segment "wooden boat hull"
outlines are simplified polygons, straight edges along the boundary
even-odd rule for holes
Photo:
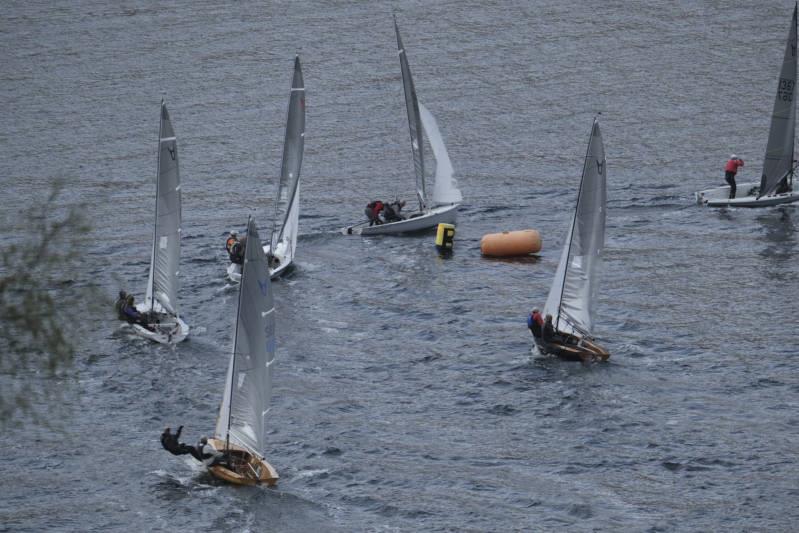
[[[736,192],[737,197],[733,199],[729,199],[730,186],[729,185],[696,192],[695,197],[698,204],[708,207],[765,207],[796,202],[799,201],[799,191],[789,191],[784,193],[765,196],[758,199],[755,195],[746,195],[752,189],[760,186],[760,182],[738,183]]]
[[[407,233],[436,227],[440,223],[445,223],[454,224],[457,217],[457,210],[460,204],[447,204],[449,205],[438,206],[421,213],[414,213],[404,220],[371,226],[357,227],[350,227],[343,231],[347,234],[374,235]]]
[[[250,486],[263,483],[273,487],[277,482],[279,477],[275,469],[264,459],[255,456],[245,449],[239,446],[230,444],[231,453],[235,460],[237,467],[234,471],[223,465],[210,466],[208,470],[214,477],[232,484]],[[209,444],[219,451],[225,450],[225,442],[218,439],[209,439]]]
[[[567,335],[564,342],[551,341],[553,342],[546,342],[539,338],[535,338],[536,344],[541,352],[545,354],[554,355],[564,360],[588,362],[595,361],[605,361],[610,357],[610,353],[604,348],[590,340],[572,335]]]

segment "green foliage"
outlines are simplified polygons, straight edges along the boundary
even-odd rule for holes
[[[23,211],[19,220],[4,225],[5,230],[15,226],[22,229],[0,242],[2,261],[0,271],[0,429],[23,419],[43,421],[38,405],[61,394],[59,378],[72,367],[78,336],[75,317],[86,304],[88,295],[93,290],[76,283],[81,247],[90,229],[80,207],[58,205],[62,186],[55,182],[47,199],[40,206]]]

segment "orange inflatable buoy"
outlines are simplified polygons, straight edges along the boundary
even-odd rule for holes
[[[482,255],[497,257],[516,256],[537,253],[542,249],[542,242],[540,234],[537,230],[529,229],[528,230],[512,231],[505,231],[501,233],[487,234],[482,237],[480,245]]]

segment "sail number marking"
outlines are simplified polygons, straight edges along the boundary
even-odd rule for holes
[[[778,99],[787,102],[791,102],[792,100],[795,82],[792,80],[781,78],[778,89]]]

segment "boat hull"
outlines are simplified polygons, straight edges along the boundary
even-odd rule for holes
[[[159,326],[156,326],[155,331],[146,328],[138,324],[132,324],[133,329],[137,335],[162,344],[175,344],[186,339],[189,332],[189,327],[181,318],[163,314],[163,320]]]
[[[270,279],[275,280],[292,269],[294,265],[291,257],[287,259],[281,252],[280,246],[275,255],[279,262],[275,269],[269,268]],[[227,275],[229,280],[235,283],[239,283],[241,279],[241,269],[242,265],[235,263],[230,263],[227,269]],[[270,246],[263,246],[264,253],[269,254]]]
[[[414,213],[404,220],[377,225],[360,227],[349,227],[344,231],[348,234],[373,235],[396,234],[414,232],[436,227],[440,223],[447,223],[454,224],[457,218],[457,210],[460,204],[447,204],[449,205],[438,206],[421,213]]]
[[[535,342],[541,352],[548,355],[554,355],[564,360],[585,362],[598,361],[606,361],[610,356],[609,352],[598,344],[590,340],[572,335],[568,335],[563,342],[555,342],[557,341],[546,342],[540,338],[535,338]]]
[[[232,484],[250,486],[263,483],[273,487],[277,482],[279,477],[276,471],[265,459],[255,456],[242,447],[230,443],[229,448],[236,464],[236,469],[231,469],[223,465],[215,465],[207,468],[214,477]],[[225,442],[215,438],[208,441],[216,450],[221,451],[225,450]]]
[[[695,193],[695,197],[698,204],[709,207],[765,207],[790,203],[799,201],[799,191],[789,191],[784,193],[765,196],[758,199],[755,195],[746,195],[745,193],[760,186],[759,182],[737,184],[737,192],[741,192],[745,196],[738,196],[732,199],[729,199],[730,186],[727,185],[701,191]]]

